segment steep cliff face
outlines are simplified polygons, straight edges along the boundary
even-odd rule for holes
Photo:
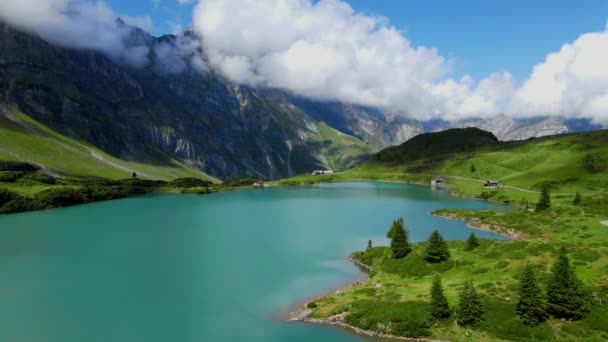
[[[278,90],[256,89],[231,84],[215,74],[205,62],[200,48],[181,50],[174,47],[192,42],[189,31],[181,36],[152,37],[140,30],[134,30],[130,38],[134,44],[146,44],[150,50],[150,62],[144,68],[133,68],[122,65],[101,54],[91,51],[68,49],[51,45],[35,36],[18,31],[6,25],[0,26],[0,102],[7,106],[13,106],[63,134],[85,141],[119,158],[154,163],[167,162],[157,156],[159,151],[177,158],[210,174],[222,178],[229,178],[243,175],[258,175],[271,178],[283,177],[321,167],[327,167],[328,151],[337,151],[346,142],[342,136],[329,135],[320,141],[316,131],[321,117],[313,117],[291,102],[289,96]],[[363,144],[346,156],[341,154],[332,165],[338,169],[345,168],[364,157],[373,150]]]

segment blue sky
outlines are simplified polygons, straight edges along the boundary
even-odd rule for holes
[[[480,79],[495,71],[507,70],[513,74],[516,80],[520,81],[528,75],[534,65],[543,61],[547,53],[558,50],[563,44],[574,40],[583,33],[603,30],[608,16],[608,0],[585,0],[577,1],[555,0],[533,0],[486,1],[478,0],[455,1],[447,0],[426,1],[418,0],[348,0],[355,10],[386,17],[415,44],[438,48],[440,54],[452,58],[454,62],[453,76],[457,77],[468,73],[476,79]],[[196,0],[186,4],[179,4],[177,0],[107,0],[108,4],[118,13],[135,16],[150,15],[154,24],[153,34],[158,35],[171,32],[174,24],[179,24],[184,28],[190,25],[193,10]]]

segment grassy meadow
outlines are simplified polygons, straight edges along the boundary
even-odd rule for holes
[[[310,305],[313,318],[328,318],[335,315],[345,315],[344,322],[350,325],[379,333],[453,341],[608,341],[608,228],[599,222],[608,220],[608,131],[604,131],[533,139],[520,142],[478,144],[472,149],[437,155],[405,145],[382,152],[356,168],[335,175],[317,176],[303,175],[278,182],[284,185],[292,185],[331,181],[384,180],[429,184],[435,175],[446,175],[450,191],[463,196],[482,198],[515,204],[520,208],[510,213],[466,210],[436,210],[434,215],[467,221],[470,226],[519,237],[512,241],[481,240],[481,245],[473,250],[465,250],[465,241],[449,241],[450,259],[435,265],[423,259],[427,242],[412,244],[413,251],[403,259],[392,259],[391,248],[379,246],[353,254],[354,259],[371,267],[370,279],[319,299]],[[574,321],[552,318],[534,328],[523,325],[516,313],[520,275],[525,265],[533,266],[540,286],[544,290],[551,275],[551,268],[561,247],[566,249],[572,266],[588,292],[591,305],[591,312],[582,320]],[[456,324],[454,310],[458,304],[458,295],[466,279],[472,280],[480,296],[484,312],[482,324],[471,327]],[[453,313],[450,318],[440,321],[429,320],[430,287],[435,273],[441,277],[445,293]],[[547,210],[536,212],[534,207],[544,186],[550,188],[552,206]],[[504,187],[486,190],[482,185],[484,180],[499,180]],[[573,204],[576,192],[581,194],[581,203]]]

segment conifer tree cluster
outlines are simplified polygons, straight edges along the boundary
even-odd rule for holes
[[[550,189],[548,186],[544,186],[542,190],[540,198],[537,204],[536,205],[536,211],[542,211],[547,209],[551,207],[551,202]]]
[[[368,251],[372,249],[373,247],[372,245],[372,241],[370,240],[368,240],[367,248],[366,251]]]
[[[429,310],[430,318],[436,320],[440,320],[448,318],[451,314],[448,302],[444,294],[442,284],[439,275],[435,275],[431,289],[430,293],[431,301]]]
[[[554,317],[572,320],[578,320],[583,318],[590,310],[589,296],[583,285],[577,277],[573,269],[570,265],[565,248],[561,248],[560,253],[556,262],[552,268],[552,276],[547,286],[547,292],[548,310]]]
[[[408,241],[408,232],[405,226],[402,217],[398,219],[393,221],[392,225],[390,229],[387,233],[387,237],[391,240],[391,246],[392,254],[393,258],[398,259],[404,258],[406,256],[410,253],[412,249]]]
[[[529,265],[525,267],[521,277],[519,291],[519,300],[516,307],[517,313],[521,321],[526,325],[532,327],[536,326],[546,320],[548,316],[546,310],[546,304],[540,288],[537,283],[533,268]]]
[[[466,242],[465,250],[472,250],[480,246],[480,243],[475,234],[472,232],[467,239]]]
[[[466,280],[464,286],[464,287],[460,293],[459,300],[459,305],[456,311],[456,318],[459,325],[466,326],[474,326],[480,323],[483,319],[484,314],[482,305],[480,301],[474,286],[471,280]]]
[[[438,230],[434,230],[431,234],[429,238],[425,258],[428,262],[435,263],[439,263],[448,260],[450,255],[447,243],[439,232]]]
[[[566,251],[563,247],[551,271],[551,277],[547,286],[547,292],[546,301],[534,275],[534,271],[531,266],[527,266],[524,270],[521,276],[519,292],[519,299],[517,305],[517,313],[521,321],[525,324],[532,327],[544,322],[550,314],[556,318],[562,318],[570,320],[579,320],[585,317],[590,311],[589,295],[582,284],[577,278],[569,263]]]

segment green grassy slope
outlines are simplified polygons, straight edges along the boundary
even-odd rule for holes
[[[182,177],[194,177],[218,181],[213,178],[176,160],[167,157],[163,155],[164,163],[144,163],[121,160],[106,153],[86,143],[77,141],[59,134],[22,113],[15,111],[4,111],[0,116],[0,159],[25,161],[39,165],[47,172],[59,176],[80,178],[93,176],[111,179],[118,179],[130,177],[132,172],[136,172],[140,178],[169,180]]]
[[[607,341],[608,334],[608,229],[599,222],[608,216],[608,196],[604,195],[583,196],[579,205],[553,205],[549,210],[541,212],[518,210],[510,213],[470,210],[436,210],[437,215],[468,220],[471,225],[482,225],[488,229],[498,231],[512,230],[520,233],[521,239],[516,241],[481,240],[481,246],[471,251],[465,249],[465,241],[449,241],[450,259],[437,265],[424,261],[425,243],[414,244],[412,253],[402,259],[394,260],[389,247],[376,247],[368,251],[355,253],[354,257],[361,262],[372,267],[371,279],[360,284],[355,284],[336,293],[317,300],[312,317],[323,318],[348,312],[346,323],[368,330],[398,334],[413,337],[425,336],[434,339],[456,341]],[[520,273],[525,265],[533,265],[540,286],[544,290],[551,275],[551,267],[561,246],[567,249],[572,267],[590,294],[591,312],[581,321],[569,321],[553,318],[534,328],[527,327],[517,318],[516,309]],[[452,310],[458,306],[458,295],[465,279],[472,279],[481,297],[485,319],[478,327],[462,327],[454,322],[455,315],[443,321],[430,322],[427,318],[430,288],[434,274],[439,274],[442,279],[445,292]],[[408,322],[410,328],[404,333],[390,329],[401,322]]]
[[[332,176],[312,177],[304,175],[281,181],[285,184],[318,182],[317,181],[373,180],[391,180],[415,182],[429,184],[434,175],[447,175],[449,188],[457,194],[470,197],[481,197],[518,204],[524,202],[532,203],[538,199],[539,193],[544,185],[549,185],[557,200],[570,201],[576,192],[588,194],[608,192],[608,129],[595,132],[547,137],[518,142],[481,145],[464,152],[460,152],[459,139],[453,140],[453,151],[445,151],[436,155],[432,153],[432,141],[424,154],[407,151],[407,149],[423,149],[417,144],[411,147],[408,143],[382,151],[357,167]],[[493,190],[483,189],[484,180],[499,180],[505,187]],[[600,159],[596,168],[585,167],[585,161],[591,158]],[[475,165],[475,172],[471,172],[471,165]]]
[[[334,129],[323,122],[320,122],[316,124],[317,132],[308,134],[308,140],[317,146],[316,157],[325,163],[327,167],[333,170],[344,170],[352,167],[375,151],[372,146],[366,144],[357,138],[340,132]]]

